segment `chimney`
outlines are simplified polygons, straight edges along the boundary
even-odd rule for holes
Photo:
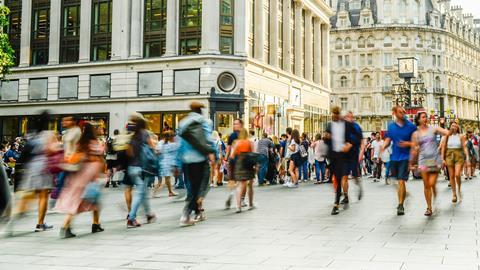
[[[462,7],[457,5],[452,7],[451,8],[452,13],[458,18],[461,19],[463,15],[462,16],[463,11]]]
[[[464,16],[464,20],[465,24],[472,27],[473,25],[473,20],[474,18],[472,14],[465,14]]]

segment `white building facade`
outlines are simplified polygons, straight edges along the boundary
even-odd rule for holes
[[[243,118],[251,129],[278,135],[288,126],[308,131],[320,128],[321,118],[329,109],[329,38],[331,10],[323,0],[110,0],[3,0],[12,11],[8,33],[17,58],[17,65],[0,88],[1,131],[4,140],[29,132],[29,120],[44,109],[50,110],[57,118],[52,127],[60,129],[59,120],[64,115],[76,115],[82,119],[99,121],[110,132],[124,127],[129,114],[134,111],[142,112],[150,121],[150,129],[158,134],[169,128],[175,128],[188,111],[190,101],[202,101],[207,107],[207,113],[214,123],[216,129],[225,134],[231,131],[233,120],[238,117]]]
[[[404,57],[416,57],[418,61],[419,77],[414,79],[426,84],[427,96],[423,107],[435,117],[459,118],[464,127],[476,128],[478,117],[478,96],[477,87],[480,87],[480,20],[474,20],[473,15],[464,13],[461,7],[451,5],[449,0],[332,0],[331,4],[337,14],[332,18],[331,55],[332,70],[331,75],[333,93],[332,101],[344,109],[354,111],[365,131],[377,131],[384,130],[391,119],[391,109],[395,102],[391,92],[393,85],[404,81],[398,77],[397,59]]]

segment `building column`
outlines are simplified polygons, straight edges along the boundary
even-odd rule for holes
[[[143,31],[142,22],[142,9],[143,11],[142,5],[144,1],[133,0],[131,6],[131,23],[130,38],[131,36],[130,45],[130,58],[142,58],[142,35]]]
[[[279,66],[278,59],[278,1],[283,1],[281,0],[271,0],[270,3],[270,18],[269,25],[270,23],[269,44],[269,48],[270,46],[269,53],[269,61],[271,66],[277,67]]]
[[[220,54],[219,47],[219,21],[220,11],[219,0],[212,0],[208,1],[202,1],[202,26],[201,49],[200,54]]]
[[[112,34],[111,59],[114,60],[128,59],[129,55],[130,35],[130,30],[131,0],[117,0],[112,2],[113,7],[112,18]],[[139,2],[138,0],[134,0],[134,2]]]
[[[61,21],[61,0],[51,0],[50,11],[50,21],[49,44],[49,58],[48,65],[54,65],[59,64],[60,48]]]
[[[25,67],[30,65],[31,52],[30,48],[31,42],[31,25],[32,9],[32,5],[31,0],[22,0],[22,9],[21,20],[22,24],[21,31],[20,59],[19,66],[21,67]]]
[[[264,0],[255,0],[254,5],[254,42],[254,58],[264,62],[264,47],[265,43],[264,14]]]
[[[79,62],[81,63],[90,61],[90,56],[91,34],[91,24],[92,4],[92,0],[81,0],[81,9],[80,16],[81,14],[80,25],[79,58]]]
[[[314,66],[313,71],[314,69],[313,79],[315,83],[320,84],[321,82],[322,71],[321,69],[322,65],[321,61],[322,59],[321,55],[322,51],[321,28],[321,23],[320,19],[316,16],[314,23],[314,45],[313,49],[314,53],[313,60],[314,58]]]
[[[298,76],[302,76],[302,58],[303,60],[302,53],[303,49],[302,28],[302,19],[303,3],[301,2],[295,2],[295,41],[294,39],[295,45],[295,50],[294,54],[295,60],[294,74]]]
[[[164,56],[169,57],[178,55],[178,44],[177,27],[178,19],[177,0],[167,0],[167,13],[166,36],[166,48]]]
[[[312,22],[312,12],[309,10],[306,11],[305,22],[305,78],[308,80],[312,81],[313,77],[313,40],[312,31],[313,27]]]
[[[327,88],[330,89],[330,73],[329,75],[330,63],[329,51],[330,45],[330,34],[329,36],[330,29],[330,25],[328,24],[322,24],[321,34],[322,38],[322,70],[322,85]]]
[[[289,0],[282,0],[283,2],[283,57],[283,69],[288,72],[292,72],[291,61],[291,53],[292,55],[291,48],[292,50],[291,43],[292,39],[291,34],[291,27],[290,23],[291,23],[290,15],[292,7],[291,5],[291,1]]]

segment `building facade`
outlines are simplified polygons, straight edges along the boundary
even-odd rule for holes
[[[345,110],[353,110],[366,131],[384,131],[391,118],[391,108],[395,101],[392,92],[394,85],[404,82],[398,76],[397,58],[405,57],[417,57],[419,75],[414,81],[424,83],[427,93],[424,107],[431,115],[433,121],[440,117],[457,118],[467,127],[476,129],[478,118],[478,86],[480,89],[480,20],[475,20],[471,14],[464,14],[460,6],[450,6],[449,0],[331,0],[330,4],[335,10],[335,15],[331,19],[332,26],[331,37],[331,60],[332,102],[339,105]]]
[[[53,128],[59,128],[59,119],[64,115],[77,115],[81,118],[99,121],[109,132],[124,127],[129,114],[134,111],[142,112],[150,121],[149,128],[158,134],[169,128],[175,128],[187,112],[189,103],[194,100],[203,102],[216,129],[225,134],[231,130],[234,118],[241,117],[257,132],[265,131],[270,134],[278,134],[289,125],[309,132],[319,128],[321,117],[329,108],[329,37],[331,8],[322,0],[66,0],[2,0],[11,10],[10,25],[7,31],[16,55],[17,66],[0,87],[1,134],[4,140],[27,133],[30,128],[29,121],[43,109],[49,109],[58,119],[52,123]]]

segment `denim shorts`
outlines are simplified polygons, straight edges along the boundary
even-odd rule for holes
[[[409,160],[402,160],[400,161],[390,161],[390,174],[392,178],[396,178],[398,180],[403,180],[408,181],[410,171],[409,168]]]

